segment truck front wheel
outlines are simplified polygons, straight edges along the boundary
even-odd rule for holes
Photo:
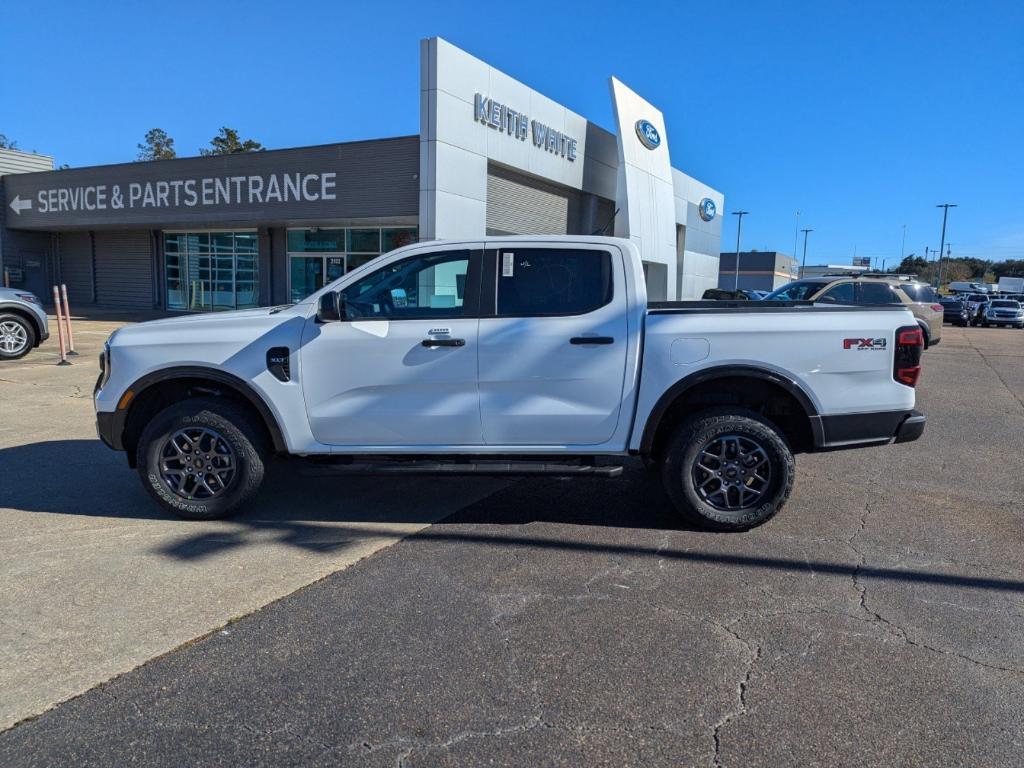
[[[787,442],[777,428],[752,411],[733,409],[715,409],[698,413],[680,424],[671,439],[662,468],[662,476],[667,493],[679,513],[689,522],[703,528],[726,531],[740,531],[755,527],[769,520],[783,506],[791,491],[795,474],[795,462]]]
[[[137,467],[144,486],[162,507],[174,514],[187,519],[208,520],[225,517],[251,497],[262,483],[264,472],[262,433],[246,412],[232,403],[215,398],[194,398],[178,403],[157,414],[143,431],[137,447]]]

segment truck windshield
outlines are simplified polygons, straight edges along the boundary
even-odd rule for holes
[[[823,283],[814,281],[794,281],[770,293],[763,299],[767,301],[803,301],[808,299],[823,287]]]
[[[995,308],[1012,309],[1020,309],[1020,305],[1017,301],[1001,300],[996,300],[991,302],[991,307]]]

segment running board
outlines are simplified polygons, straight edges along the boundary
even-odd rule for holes
[[[623,467],[619,465],[597,466],[589,464],[564,464],[544,462],[512,461],[435,462],[410,460],[389,462],[317,463],[301,471],[302,475],[381,475],[385,474],[422,475],[530,476],[617,478],[623,474]]]

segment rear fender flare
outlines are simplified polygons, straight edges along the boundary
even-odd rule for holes
[[[641,455],[649,455],[654,445],[654,441],[663,418],[676,400],[695,386],[717,379],[742,377],[763,381],[779,386],[793,396],[801,406],[809,421],[814,445],[819,448],[824,442],[824,432],[819,412],[812,399],[803,386],[792,378],[775,371],[750,365],[727,365],[712,367],[695,372],[675,382],[659,399],[650,413],[644,426],[639,451]]]

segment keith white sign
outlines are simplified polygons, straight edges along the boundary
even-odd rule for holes
[[[578,144],[577,140],[536,120],[530,120],[528,116],[477,92],[474,101],[474,120],[524,142],[530,135],[535,146],[574,162],[576,158]]]

